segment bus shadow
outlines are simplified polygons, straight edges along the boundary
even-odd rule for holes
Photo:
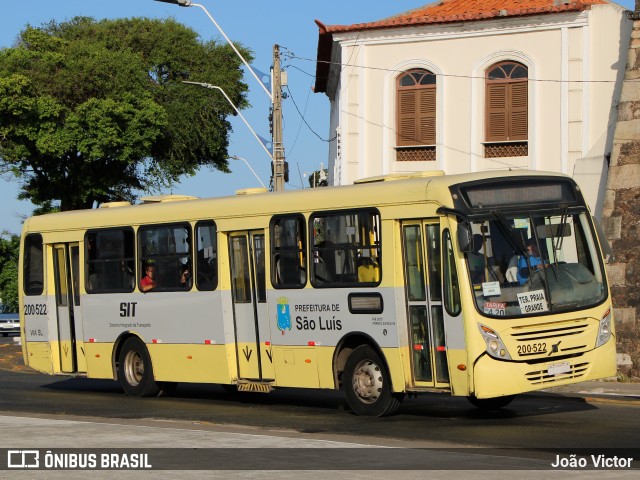
[[[472,405],[463,397],[452,397],[447,394],[437,393],[427,393],[416,396],[406,396],[396,416],[407,416],[436,419],[453,418],[473,420],[509,419],[513,418],[542,416],[563,413],[590,411],[599,408],[578,397],[571,397],[550,393],[523,394],[515,397],[512,403],[501,409],[493,411],[480,410]],[[160,399],[156,407],[161,407],[163,400],[195,402],[205,406],[208,401],[230,406],[241,405],[269,406],[274,409],[319,409],[319,411],[346,411],[350,416],[355,416],[347,406],[344,393],[340,391],[286,388],[276,389],[270,393],[239,392],[233,387],[211,384],[198,384],[180,383],[174,391]],[[125,397],[120,385],[116,381],[110,380],[79,378],[69,378],[41,386],[50,390],[80,392],[115,395]],[[147,401],[136,397],[126,397],[130,400]]]
[[[405,399],[398,414],[435,418],[460,418],[474,420],[509,419],[513,418],[543,416],[561,413],[579,412],[597,410],[596,406],[590,404],[582,398],[543,393],[518,395],[508,406],[495,410],[484,410],[474,407],[465,397],[451,397],[445,394],[426,394],[413,398]]]
[[[310,408],[329,410],[343,409],[346,402],[343,392],[331,390],[322,390],[287,388],[278,388],[269,393],[245,392],[240,392],[233,386],[198,384],[180,384],[176,392],[170,395],[173,398],[205,398],[228,403],[266,405],[273,407],[281,406],[291,408],[291,407]]]
[[[42,388],[59,391],[67,391],[94,393],[114,393],[123,394],[124,392],[119,383],[112,380],[102,379],[91,379],[80,377],[72,377],[58,380],[54,382],[42,385]]]

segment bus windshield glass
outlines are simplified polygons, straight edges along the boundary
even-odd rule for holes
[[[512,214],[506,216],[495,210],[490,219],[471,222],[472,251],[466,254],[467,263],[476,305],[479,311],[487,316],[510,318],[570,311],[594,306],[603,301],[607,294],[604,271],[598,252],[597,241],[593,234],[587,213],[570,213],[566,210],[555,214]]]

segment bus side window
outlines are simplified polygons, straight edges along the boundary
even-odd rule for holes
[[[445,306],[448,314],[452,316],[457,316],[461,310],[461,306],[458,276],[455,261],[455,256],[449,230],[448,229],[443,232],[443,256],[444,254],[443,263],[444,288]]]
[[[134,233],[130,227],[122,229],[107,229],[87,232],[85,236],[85,286],[88,293],[132,292],[135,284]]]
[[[140,227],[138,235],[139,241],[139,260],[143,274],[146,266],[151,265],[155,266],[154,286],[150,289],[144,291],[180,291],[190,290],[192,286],[191,278],[192,268],[191,226],[187,223],[146,226]],[[139,288],[143,289],[142,278],[139,278]]]
[[[313,261],[311,265],[312,273],[312,282],[315,287],[329,287],[376,286],[381,282],[381,229],[380,214],[374,209],[348,210],[340,212],[324,212],[314,213],[311,218],[310,227],[313,236],[311,240],[313,257]]]
[[[214,222],[210,221],[205,221],[196,223],[196,248],[197,252],[196,263],[196,286],[198,290],[205,291],[211,291],[216,289],[218,281],[217,260],[217,228]]]
[[[300,215],[273,216],[270,224],[271,246],[271,271],[272,283],[275,288],[303,288],[306,283],[306,241],[304,216]]]
[[[23,288],[25,295],[30,296],[35,296],[43,294],[44,285],[43,262],[43,240],[41,234],[31,234],[26,236],[24,243],[24,265]]]

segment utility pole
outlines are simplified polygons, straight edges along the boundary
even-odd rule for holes
[[[273,68],[272,73],[273,77],[272,86],[272,97],[273,101],[272,106],[272,134],[273,156],[273,169],[272,184],[275,192],[284,191],[285,177],[285,160],[282,125],[282,87],[283,81],[280,63],[280,54],[279,45],[275,44],[273,48]]]

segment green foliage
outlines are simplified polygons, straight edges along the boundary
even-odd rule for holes
[[[149,191],[174,182],[182,175],[193,175],[202,165],[228,172],[227,155],[229,124],[226,116],[236,113],[224,98],[216,92],[181,84],[182,79],[205,82],[222,87],[239,109],[247,106],[240,60],[229,46],[200,40],[193,30],[174,21],[139,18],[97,21],[83,16],[63,23],[52,22],[39,28],[28,26],[22,31],[14,47],[0,50],[0,170],[13,173],[23,186],[19,196],[45,208],[58,200],[61,210],[89,208],[96,202],[133,199],[135,190]],[[243,55],[250,57],[250,53],[243,49]]]
[[[328,169],[321,169],[314,172],[309,176],[309,183],[311,188],[324,187],[328,186]]]
[[[0,296],[2,307],[6,312],[18,312],[18,265],[19,243],[19,236],[10,234],[5,231],[0,234]]]

